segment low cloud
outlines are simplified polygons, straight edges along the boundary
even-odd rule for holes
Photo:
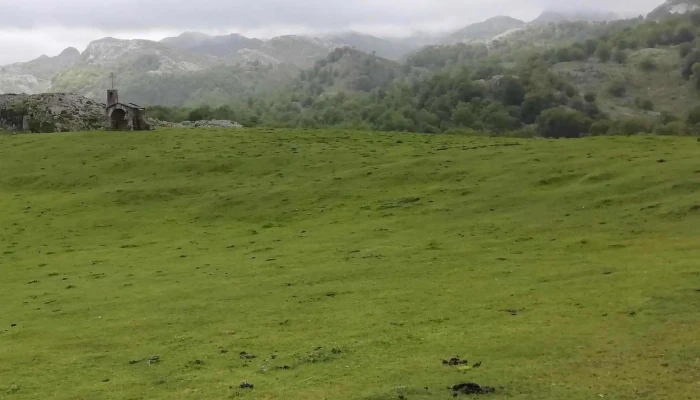
[[[354,30],[383,35],[404,35],[416,31],[434,32],[450,30],[497,15],[506,15],[526,20],[534,19],[543,9],[570,9],[575,8],[608,10],[628,15],[647,13],[663,0],[624,0],[620,1],[590,0],[453,0],[272,0],[203,0],[196,2],[189,0],[122,0],[116,3],[93,0],[0,0],[3,24],[0,28],[0,65],[13,61],[23,61],[44,53],[55,54],[70,45],[82,50],[91,41],[105,36],[158,39],[187,30],[195,30],[210,33],[227,33],[236,32],[253,37],[266,37],[287,33],[319,33],[333,31]]]

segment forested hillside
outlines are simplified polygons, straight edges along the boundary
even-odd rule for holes
[[[490,43],[439,45],[424,47],[399,64],[349,48],[335,50],[329,57],[302,71],[292,82],[272,93],[232,102],[222,110],[208,107],[193,109],[154,109],[152,115],[170,120],[231,116],[244,124],[295,127],[337,126],[434,133],[447,131],[520,136],[575,137],[592,134],[633,134],[637,133],[696,134],[699,121],[700,55],[697,38],[700,33],[700,11],[664,19],[660,22],[642,19],[622,20],[608,23],[568,22],[543,26],[532,25]]]

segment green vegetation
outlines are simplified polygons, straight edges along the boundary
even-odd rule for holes
[[[512,35],[506,35],[488,46],[481,44],[464,44],[427,46],[412,54],[402,64],[349,48],[337,49],[310,69],[303,70],[284,87],[235,100],[210,103],[212,107],[157,108],[150,114],[156,118],[177,122],[193,118],[209,119],[227,115],[247,126],[301,128],[338,127],[369,130],[437,133],[461,131],[484,135],[570,137],[604,134],[674,133],[679,134],[697,134],[696,126],[684,124],[692,107],[700,101],[700,49],[695,48],[696,38],[700,32],[695,13],[654,22],[636,19],[602,23],[565,23],[526,27]],[[569,119],[562,127],[575,126],[574,131],[552,133],[552,115],[561,121]]]
[[[98,398],[103,399],[441,399],[452,398],[447,386],[471,381],[496,388],[490,399],[691,399],[697,394],[700,318],[700,198],[700,146],[694,137],[600,137],[571,140],[479,138],[456,135],[383,134],[377,132],[213,129],[0,136],[0,266],[3,276],[0,304],[0,397],[13,400]],[[461,122],[482,114],[464,89],[456,117]],[[546,109],[540,118],[576,122],[589,117]],[[441,361],[458,355],[470,365],[444,366]],[[700,123],[700,113],[696,109],[687,123]]]

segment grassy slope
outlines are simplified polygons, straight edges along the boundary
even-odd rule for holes
[[[621,64],[611,61],[607,63],[602,63],[595,61],[561,63],[554,66],[554,70],[571,79],[571,83],[575,85],[581,93],[590,92],[597,93],[601,108],[613,116],[625,116],[650,114],[635,105],[635,99],[639,97],[652,100],[655,106],[655,112],[666,112],[684,119],[690,110],[698,104],[700,97],[692,82],[683,79],[680,73],[680,66],[681,60],[677,48],[659,48],[630,51],[626,64]],[[626,81],[627,93],[622,97],[613,97],[607,90],[607,85],[614,79]],[[652,59],[657,67],[652,71],[643,71],[638,65],[644,59]]]
[[[437,136],[285,131],[169,131],[145,133],[86,133],[0,137],[0,307],[0,397],[11,399],[220,399],[224,398],[277,399],[449,399],[448,385],[470,380],[498,388],[492,399],[692,399],[700,389],[700,267],[700,144],[686,138],[610,137],[563,141],[491,139]],[[441,359],[456,355],[484,363],[481,369],[461,371],[441,365]],[[252,391],[236,389],[244,379],[256,385]],[[159,355],[161,363],[128,363]],[[245,351],[259,356],[246,363],[238,354]]]

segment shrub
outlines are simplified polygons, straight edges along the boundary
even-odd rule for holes
[[[653,128],[653,123],[648,118],[636,117],[630,117],[615,121],[613,132],[614,134],[625,135],[632,135],[642,133],[648,133],[652,132]]]
[[[654,103],[649,99],[642,98],[638,96],[635,100],[635,105],[642,110],[651,111],[654,109]]]
[[[600,60],[602,62],[608,62],[610,59],[612,54],[610,49],[606,44],[602,43],[597,46],[596,55]]]
[[[655,62],[652,58],[648,57],[644,59],[639,63],[640,70],[641,69],[644,71],[649,72],[655,70],[657,66]]]
[[[538,131],[543,137],[552,138],[575,138],[583,136],[590,129],[591,123],[590,119],[580,112],[571,109],[558,108],[546,110],[537,118]]]
[[[597,102],[596,101],[597,97],[596,93],[592,92],[588,92],[584,94],[584,98],[586,102],[591,103]]]
[[[611,128],[612,123],[608,120],[601,120],[596,122],[591,126],[590,131],[590,135],[594,136],[598,136],[607,135],[609,132]]]
[[[626,84],[623,80],[619,79],[614,79],[608,84],[607,89],[608,93],[615,97],[623,97],[626,93]]]
[[[621,49],[618,49],[615,53],[613,57],[614,61],[618,63],[623,64],[627,61],[627,52]]]
[[[687,130],[685,124],[680,121],[674,121],[672,122],[664,123],[660,123],[655,126],[652,132],[657,135],[685,135]]]

